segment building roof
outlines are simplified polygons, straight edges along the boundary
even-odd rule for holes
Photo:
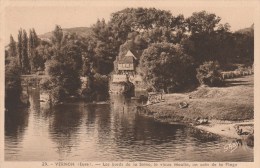
[[[125,56],[126,57],[134,57],[132,58],[137,59],[133,53],[129,50],[128,51]]]
[[[134,62],[134,58],[136,60],[137,59],[133,53],[129,50],[128,51],[122,58],[119,57],[118,63],[121,64],[133,64]]]

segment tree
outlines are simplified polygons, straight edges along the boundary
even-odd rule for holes
[[[193,62],[192,58],[184,53],[182,46],[168,43],[158,43],[150,45],[147,49],[145,49],[141,57],[140,63],[141,73],[143,77],[149,86],[155,90],[165,89],[166,93],[169,89],[179,87],[177,88],[181,88],[188,83],[192,82],[193,80],[192,68]]]
[[[46,61],[51,59],[54,54],[54,49],[53,45],[49,42],[47,41],[41,40],[35,50],[35,56],[34,63],[35,67],[39,68],[43,70],[45,69],[45,66],[44,65]]]
[[[252,25],[251,27],[240,30],[234,33],[233,34],[234,47],[232,48],[233,50],[234,55],[233,60],[236,63],[243,63],[248,65],[252,65],[254,61],[254,26]]]
[[[55,50],[59,50],[59,48],[61,45],[63,38],[63,32],[62,28],[58,25],[56,25],[54,32],[53,30],[53,35],[51,39],[53,45],[58,49]]]
[[[191,34],[189,38],[185,40],[184,48],[188,51],[188,53],[194,57],[196,61],[197,65],[199,65],[206,61],[215,60],[213,61],[218,61],[221,63],[225,62],[227,58],[231,56],[232,53],[230,49],[232,45],[232,41],[231,34],[229,30],[230,27],[229,24],[220,24],[221,18],[212,13],[209,13],[205,11],[195,12],[190,17],[186,19],[187,26],[190,33]]]
[[[22,44],[22,37],[23,39],[22,34],[22,29],[20,29],[18,33],[18,42],[17,46],[18,50],[17,48],[18,52],[18,64],[20,67],[22,71],[23,66],[22,63],[22,53],[23,49]]]
[[[188,18],[186,20],[189,29],[192,34],[199,34],[204,33],[209,34],[213,32],[215,32],[214,31],[221,19],[221,18],[212,13],[209,13],[205,11],[200,11],[202,12],[195,12]]]
[[[9,63],[5,65],[5,107],[8,108],[16,106],[20,104],[21,102],[20,98],[22,89],[21,86],[21,78],[20,80],[21,71],[18,65],[18,62],[16,58],[15,57],[11,57]]]
[[[9,48],[8,50],[9,56],[14,57],[18,56],[17,55],[17,53],[16,42],[14,40],[12,35],[10,35],[10,39]]]
[[[99,73],[103,75],[106,75],[110,73],[113,69],[113,62],[118,54],[119,46],[122,44],[118,39],[111,26],[112,25],[107,24],[104,19],[102,21],[98,20],[96,24],[92,26],[93,34],[94,32],[93,39],[95,40],[95,44],[96,44],[93,50],[94,52],[93,63],[93,67],[97,73]]]
[[[94,60],[94,56],[95,52],[94,50],[96,46],[96,42],[93,38],[93,37],[89,36],[91,37],[85,38],[83,44],[84,42],[84,45],[82,55],[83,66],[82,69],[82,76],[92,76],[94,72],[94,66],[93,68]]]
[[[127,36],[129,32],[134,31],[138,31],[151,29],[155,27],[172,27],[173,17],[170,11],[161,10],[153,8],[127,8],[112,14],[111,23],[112,23],[118,27],[119,29],[120,34],[126,39]]]
[[[52,59],[46,61],[45,65],[45,69],[50,78],[42,83],[42,85],[51,95],[54,103],[58,103],[62,101],[68,97],[77,94],[78,89],[80,88],[81,84],[80,76],[82,68],[82,44],[78,37],[74,34],[64,35],[63,34],[62,29],[57,25],[54,31],[52,41],[54,46],[53,51],[54,55],[50,58]],[[64,36],[62,37],[62,39],[60,35]]]
[[[30,69],[31,67],[30,71],[33,72],[31,71],[36,71],[39,66],[38,62],[42,61],[42,60],[36,52],[36,49],[39,43],[38,41],[39,41],[38,37],[34,29],[30,29],[29,34],[28,51],[28,55],[30,62]]]
[[[28,38],[27,34],[25,30],[23,30],[22,39],[22,71],[25,75],[26,74],[30,73],[30,65],[28,55]]]
[[[156,8],[127,8],[120,11],[116,12],[111,15],[111,19],[107,24],[104,19],[102,21],[98,20],[96,24],[92,27],[96,43],[95,51],[94,66],[99,74],[109,74],[113,69],[113,63],[118,55],[119,54],[120,47],[122,44],[127,45],[131,43],[129,37],[133,35],[136,36],[135,32],[141,36],[136,37],[136,47],[140,46],[140,48],[143,48],[139,42],[147,40],[148,43],[151,43],[152,39],[154,41],[162,42],[163,41],[176,39],[171,36],[171,29],[181,30],[181,25],[184,20],[183,16],[173,17],[169,11],[154,9]],[[147,37],[146,39],[142,37],[141,33],[148,31],[157,30],[158,27],[158,32],[156,32],[152,35]]]
[[[200,84],[204,84],[210,86],[219,86],[223,85],[223,79],[219,70],[219,66],[220,67],[218,62],[208,61],[210,62],[205,62],[197,68],[197,79],[199,80]]]

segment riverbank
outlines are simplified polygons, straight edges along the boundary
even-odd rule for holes
[[[194,91],[189,93],[179,94],[166,94],[164,97],[165,101],[160,103],[150,105],[143,107],[138,107],[138,111],[142,114],[153,118],[162,122],[166,122],[170,123],[175,122],[184,123],[193,125],[198,118],[208,118],[208,124],[199,125],[195,125],[196,128],[213,133],[218,135],[223,136],[234,138],[241,138],[241,135],[238,135],[235,127],[244,123],[253,124],[254,114],[254,76],[250,75],[239,78],[231,79],[226,80],[226,87],[209,87],[203,86]],[[185,108],[180,108],[179,104],[184,102],[189,105]]]

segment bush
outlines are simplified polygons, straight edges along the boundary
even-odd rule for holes
[[[201,85],[216,86],[222,86],[224,81],[219,70],[219,66],[218,62],[208,61],[210,62],[205,62],[198,68],[197,69],[197,74],[196,76]]]
[[[247,146],[252,147],[254,147],[254,136],[255,135],[251,134],[247,136],[249,137],[246,138],[246,142]]]

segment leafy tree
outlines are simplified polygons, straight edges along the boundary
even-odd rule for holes
[[[20,29],[18,33],[18,42],[17,46],[18,56],[18,63],[22,70],[23,65],[22,64],[22,53],[23,49],[22,44],[22,29]]]
[[[51,43],[47,42],[48,41],[41,40],[40,44],[37,46],[36,51],[36,57],[38,56],[41,61],[37,61],[38,65],[37,67],[41,67],[39,68],[44,69],[44,64],[46,61],[51,59],[51,58],[54,54],[53,48],[54,48]]]
[[[197,68],[197,78],[200,83],[200,84],[204,84],[210,86],[219,86],[223,85],[223,79],[219,70],[220,70],[219,67],[220,67],[218,62],[208,61],[210,62],[205,62]]]
[[[200,11],[202,12],[194,12],[190,17],[186,19],[187,24],[189,29],[192,34],[205,34],[203,33],[209,34],[215,31],[215,30],[221,19],[221,18],[212,13],[209,13],[205,11]]]
[[[5,107],[8,108],[19,105],[21,102],[20,98],[22,89],[21,86],[21,81],[20,77],[21,73],[21,69],[19,68],[17,59],[15,57],[11,57],[9,63],[5,65]]]
[[[132,50],[130,51],[133,52],[135,56],[137,56],[139,58],[145,48],[146,49],[148,47],[148,43],[141,34],[140,34],[136,32],[132,33],[130,33],[128,38],[126,42],[120,46],[120,50],[119,55],[121,57],[126,54],[128,50]]]
[[[30,62],[31,71],[35,71],[39,68],[39,64],[41,64],[42,59],[39,55],[39,54],[36,53],[36,49],[39,43],[39,39],[34,29],[32,29],[32,31],[31,29],[29,33],[28,50],[28,54]]]
[[[187,52],[195,58],[197,65],[199,65],[203,62],[213,60],[218,61],[223,64],[227,59],[227,58],[232,56],[232,52],[231,48],[233,43],[231,34],[229,30],[230,27],[229,24],[220,24],[221,18],[212,13],[209,13],[205,11],[199,12],[194,12],[192,16],[186,19],[187,27],[191,34],[189,38],[182,41]]]
[[[116,12],[111,15],[111,19],[107,24],[103,19],[102,21],[98,20],[96,24],[92,27],[94,35],[96,42],[94,64],[97,72],[101,74],[109,74],[113,69],[113,61],[115,61],[116,56],[118,56],[121,44],[124,44],[124,47],[132,43],[136,43],[135,47],[139,47],[139,51],[143,49],[146,42],[151,43],[154,41],[160,42],[167,41],[174,41],[174,39],[176,43],[177,38],[173,37],[171,33],[171,29],[178,30],[180,35],[181,30],[186,30],[181,24],[185,21],[184,20],[183,16],[173,17],[169,11],[154,9],[156,8],[127,8],[120,11]],[[137,36],[134,42],[131,36]],[[146,35],[140,35],[149,31]],[[144,45],[140,44],[145,41]],[[138,37],[137,34],[140,34]]]
[[[149,86],[155,90],[163,89],[167,91],[171,88],[181,87],[186,84],[192,82],[193,80],[191,71],[193,62],[192,58],[184,53],[183,49],[180,45],[176,45],[168,43],[158,43],[154,44],[145,49],[141,57],[140,63],[140,67],[142,72],[143,77]]]
[[[244,30],[244,31],[242,30],[238,31],[233,34],[234,47],[233,48],[234,57],[234,62],[237,63],[243,63],[247,64],[252,65],[254,61],[254,29],[253,24],[251,27]]]
[[[9,56],[14,57],[18,56],[17,55],[17,53],[16,42],[14,40],[12,35],[10,35],[10,39],[9,48],[8,50]]]
[[[77,94],[77,91],[81,85],[80,77],[82,66],[82,55],[81,44],[78,38],[75,34],[63,35],[62,29],[58,25],[55,29],[53,33],[53,40],[52,40],[54,47],[53,51],[54,55],[45,64],[47,73],[50,77],[49,79],[42,83],[43,87],[48,89],[51,94],[54,103],[58,103],[58,102],[62,101],[69,96]],[[63,37],[61,39],[60,36],[62,33]]]
[[[112,29],[112,27],[106,23],[104,19],[101,22],[99,19],[95,25],[93,25],[92,29],[94,33],[94,38],[92,38],[96,41],[95,43],[96,45],[94,49],[93,49],[95,57],[93,57],[93,67],[97,73],[103,74],[106,75],[110,73],[113,69],[113,62],[115,58],[118,54],[119,46],[123,43],[120,43],[116,37],[116,35]]]
[[[25,30],[23,30],[22,39],[22,70],[24,74],[26,74],[30,73],[30,65],[28,55],[28,38],[27,34]]]
[[[111,23],[112,23],[118,27],[119,29],[120,34],[126,39],[127,36],[129,32],[134,31],[146,30],[151,29],[155,27],[169,27],[173,26],[171,25],[173,21],[173,17],[170,11],[161,10],[153,8],[127,8],[125,9],[112,14]]]
[[[94,50],[96,46],[96,41],[91,37],[87,37],[89,38],[84,39],[84,45],[83,49],[84,47],[82,54],[82,62],[83,60],[82,75],[85,76],[91,76],[94,72],[93,61],[94,63],[94,56],[95,52]]]
[[[9,59],[9,54],[7,50],[5,48],[5,64],[8,64],[9,62],[8,57]]]
[[[62,28],[58,25],[56,25],[54,32],[53,30],[53,35],[51,39],[52,43],[55,47],[57,47],[58,50],[61,45],[63,38],[63,32]]]

